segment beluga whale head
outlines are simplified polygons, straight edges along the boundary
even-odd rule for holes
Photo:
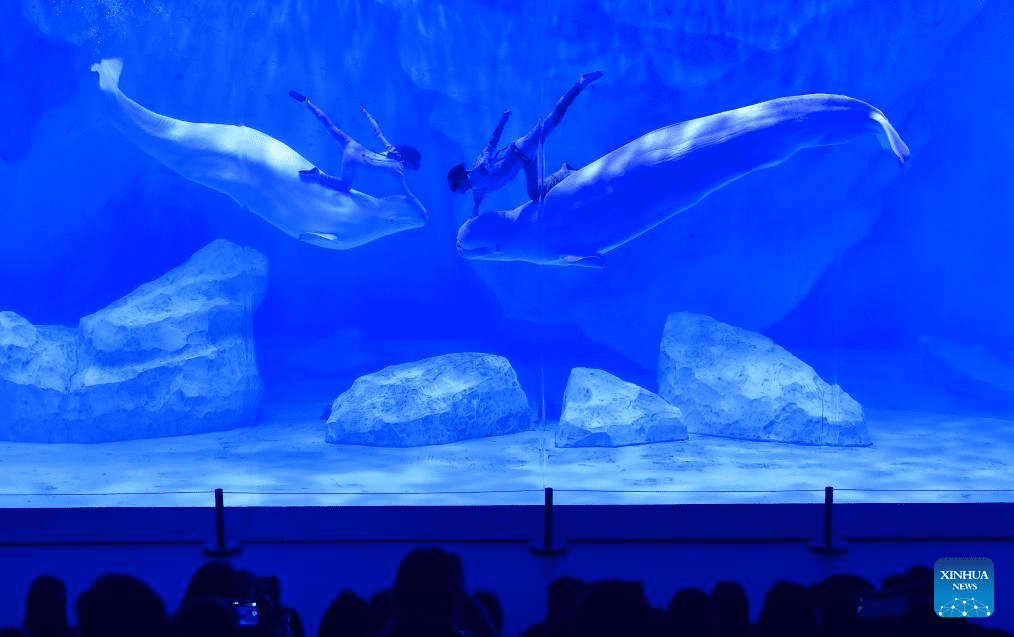
[[[350,249],[390,235],[425,226],[425,216],[405,195],[393,195],[377,200],[357,192],[343,193],[332,191],[323,186],[312,184],[313,188],[321,190],[320,201],[306,202],[304,210],[308,212],[313,211],[314,224],[296,236],[301,240],[319,247],[337,250]]]
[[[603,268],[603,261],[600,254],[585,249],[581,238],[569,239],[562,242],[553,235],[555,228],[550,225],[540,224],[539,219],[545,216],[546,209],[541,209],[541,202],[530,201],[512,210],[486,212],[470,218],[459,228],[456,244],[457,253],[465,259],[493,261],[520,261],[541,265],[564,266],[575,265],[584,267]]]
[[[516,209],[507,211],[491,211],[469,218],[459,229],[456,242],[456,248],[459,255],[468,259],[502,261],[531,260],[539,252],[537,244],[533,240],[531,229],[519,216],[525,205]]]

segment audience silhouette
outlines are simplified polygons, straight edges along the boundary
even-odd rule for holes
[[[756,637],[782,637],[786,635],[794,635],[800,637],[817,637],[817,619],[809,591],[799,584],[783,580],[774,584],[767,593],[757,626]]]
[[[368,613],[369,635],[377,635],[382,633],[393,620],[394,612],[394,597],[391,589],[385,589],[374,594],[369,601]]]
[[[32,582],[27,597],[25,607],[25,615],[22,631],[26,637],[67,637],[74,634],[68,623],[67,616],[67,597],[65,583],[58,578],[51,576],[39,576]]]
[[[731,581],[722,581],[715,586],[710,597],[714,620],[713,624],[715,637],[745,637],[750,633],[749,608],[748,597],[744,588],[740,583]]]
[[[480,604],[492,623],[498,634],[502,634],[504,626],[504,613],[499,598],[493,593],[489,591],[477,591],[472,597]]]
[[[172,633],[169,619],[163,602],[147,584],[132,576],[121,574],[108,574],[102,576],[77,598],[77,618],[80,637],[135,637],[142,635],[149,637],[169,637]]]
[[[808,587],[789,581],[778,581],[768,590],[756,624],[750,624],[749,601],[742,583],[720,581],[709,595],[699,588],[684,588],[676,593],[663,611],[651,605],[640,582],[611,579],[589,582],[565,575],[549,584],[545,619],[519,632],[522,637],[904,637],[1000,637],[1011,633],[956,618],[937,618],[933,606],[933,570],[920,565],[885,579],[879,589],[861,576],[837,574]],[[170,618],[162,600],[147,584],[128,574],[105,574],[76,598],[78,628],[68,625],[66,586],[58,577],[40,576],[32,582],[25,604],[23,626],[0,629],[0,637],[280,637],[304,637],[298,613],[282,605],[280,579],[235,569],[225,562],[211,561],[201,566],[192,575],[180,605]],[[491,591],[466,592],[464,567],[458,555],[438,548],[416,548],[401,560],[392,588],[374,593],[369,601],[346,589],[328,606],[319,625],[316,637],[503,637],[505,612],[497,595]],[[856,611],[868,599],[881,600],[877,612],[867,617]]]
[[[371,631],[368,602],[351,591],[345,590],[328,607],[322,619],[317,633],[318,637],[367,637]]]
[[[710,637],[714,634],[711,599],[704,591],[698,588],[687,588],[679,591],[674,595],[666,610],[666,634],[675,637]]]
[[[647,637],[660,636],[661,614],[646,600],[641,582],[621,581],[614,578],[593,583],[577,605],[573,626],[573,637],[609,637],[621,635],[639,635]]]

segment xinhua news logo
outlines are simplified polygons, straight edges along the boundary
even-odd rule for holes
[[[989,558],[968,558],[947,557],[936,560],[935,567],[934,601],[937,614],[942,617],[991,617],[994,612],[994,564]]]

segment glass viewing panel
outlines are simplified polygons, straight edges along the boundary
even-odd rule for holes
[[[828,484],[852,502],[1005,500],[1014,441],[1014,315],[1010,157],[1014,132],[999,108],[1014,92],[1000,77],[1013,16],[994,3],[733,2],[352,0],[335,7],[293,2],[36,3],[25,1],[0,8],[4,126],[0,150],[0,506],[201,505],[222,487],[230,504],[536,504],[551,486],[562,503],[819,501]]]

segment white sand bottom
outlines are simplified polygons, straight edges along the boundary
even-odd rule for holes
[[[296,505],[379,505],[540,504],[544,487],[554,487],[558,504],[797,502],[820,502],[826,485],[835,486],[837,502],[945,502],[1014,500],[1009,478],[1014,472],[1014,421],[908,412],[868,411],[867,416],[873,447],[841,448],[744,441],[693,435],[687,441],[615,448],[555,449],[552,421],[538,431],[429,447],[387,448],[325,444],[320,403],[266,405],[260,425],[226,432],[156,439],[86,444],[0,443],[0,507],[157,506],[209,506],[214,488],[225,489],[227,505],[291,506]]]

